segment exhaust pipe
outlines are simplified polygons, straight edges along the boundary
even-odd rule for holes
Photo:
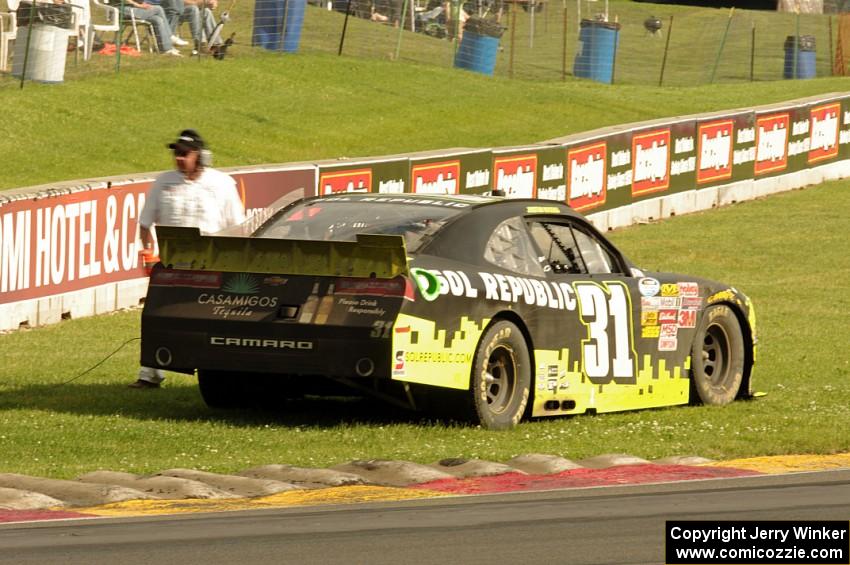
[[[160,366],[166,367],[172,364],[173,359],[171,351],[165,347],[159,347],[155,353],[155,359]]]
[[[355,371],[358,376],[363,377],[369,377],[374,371],[375,366],[373,361],[369,358],[361,358],[356,362],[355,367]]]

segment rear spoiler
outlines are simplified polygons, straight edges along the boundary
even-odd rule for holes
[[[161,261],[166,267],[178,269],[265,273],[299,275],[390,278],[408,274],[407,257],[404,239],[401,235],[358,234],[356,242],[215,236],[203,236],[198,228],[156,226]]]

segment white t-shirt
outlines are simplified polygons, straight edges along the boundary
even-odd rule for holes
[[[205,168],[199,177],[193,181],[188,179],[179,171],[170,171],[157,176],[149,191],[139,221],[140,225],[148,229],[155,225],[163,225],[185,227],[197,227],[205,234],[214,233],[245,221],[244,208],[236,190],[235,181],[228,175],[214,169]]]

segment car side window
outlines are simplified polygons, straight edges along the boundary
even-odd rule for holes
[[[586,233],[578,229],[573,229],[574,236],[589,274],[608,274],[616,271],[616,263],[613,258],[609,253],[597,240]]]
[[[530,231],[533,239],[542,253],[541,262],[553,272],[560,274],[578,274],[585,273],[584,265],[581,260],[579,250],[569,226],[547,222],[533,222],[530,226]]]
[[[605,274],[617,271],[617,262],[606,248],[595,237],[579,228],[568,224],[536,221],[530,224],[530,230],[533,238],[542,254],[541,262],[553,272],[563,274]]]
[[[495,228],[485,247],[484,259],[491,264],[518,274],[538,276],[544,276],[543,267],[536,261],[537,253],[529,237],[522,219],[515,217],[504,221]]]

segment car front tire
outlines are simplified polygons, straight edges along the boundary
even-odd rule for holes
[[[703,405],[724,405],[730,403],[736,398],[742,382],[745,362],[744,343],[740,322],[729,306],[721,304],[709,307],[705,312],[701,323],[697,331],[692,349],[692,394],[692,399],[698,399]]]

